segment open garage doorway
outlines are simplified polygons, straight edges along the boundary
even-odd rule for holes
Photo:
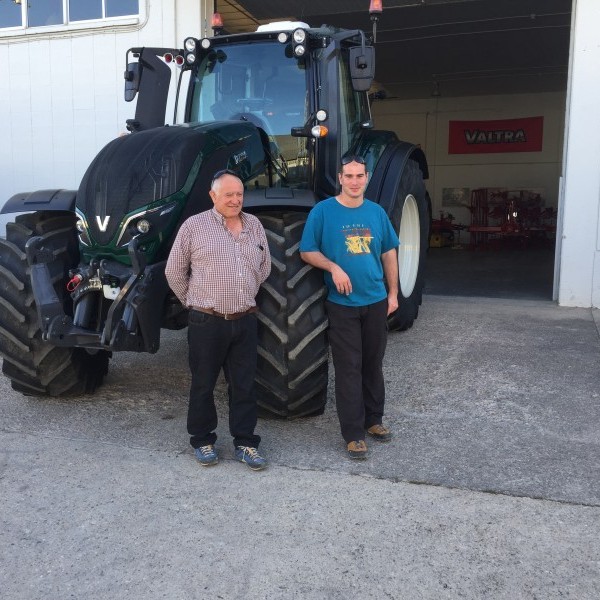
[[[571,27],[572,0],[427,0],[426,4],[407,0],[385,0],[377,26],[376,85],[371,89],[372,110],[376,128],[395,131],[399,138],[422,146],[429,163],[428,191],[431,199],[433,224],[425,293],[436,294],[552,299],[559,188],[562,160]],[[214,5],[224,16],[225,28],[233,33],[273,20],[302,20],[315,28],[324,23],[371,31],[368,0],[323,0],[318,3],[290,0],[284,3],[273,0],[218,0]]]

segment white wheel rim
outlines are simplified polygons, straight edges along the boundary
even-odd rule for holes
[[[410,194],[406,196],[403,207],[399,232],[400,244],[398,253],[399,279],[400,292],[404,298],[408,298],[413,292],[415,286],[419,268],[420,252],[420,221],[418,207],[415,197]]]

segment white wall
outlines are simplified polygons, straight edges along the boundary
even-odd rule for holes
[[[430,179],[426,184],[432,200],[434,218],[438,216],[440,211],[451,212],[458,223],[467,225],[471,222],[468,208],[442,207],[442,189],[447,188],[466,188],[475,189],[480,187],[518,189],[542,188],[546,206],[557,207],[558,201],[563,142],[565,94],[559,93],[543,93],[539,94],[529,94],[451,98],[439,97],[426,100],[391,100],[377,101],[372,105],[376,128],[394,130],[400,138],[421,145],[426,154],[430,170]],[[477,120],[508,119],[534,116],[544,116],[543,148],[541,152],[482,154],[448,154],[449,120]]]
[[[181,47],[185,35],[198,35],[208,16],[206,12],[209,2],[194,0],[141,0],[143,11],[140,23],[83,29],[47,28],[42,34],[29,29],[29,33],[0,37],[0,105],[2,112],[0,124],[0,207],[13,193],[49,188],[76,189],[89,163],[104,145],[125,130],[125,120],[134,116],[136,102],[126,103],[123,98],[126,49],[137,46]],[[0,220],[0,235],[4,235],[4,223],[14,217],[4,215]]]
[[[597,31],[600,20],[600,2],[596,0],[573,0],[573,35],[567,107],[567,126],[564,159],[564,196],[561,200],[562,220],[561,250],[558,265],[558,300],[561,305],[600,308],[600,101],[600,38]]]

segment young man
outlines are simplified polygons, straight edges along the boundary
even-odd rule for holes
[[[221,367],[228,384],[229,406],[229,429],[234,441],[235,457],[256,471],[266,467],[267,460],[257,452],[260,439],[254,432],[257,421],[257,409],[253,388],[257,357],[257,323],[255,298],[261,284],[270,273],[271,263],[267,239],[261,223],[255,216],[242,212],[244,186],[235,173],[226,170],[215,173],[209,194],[214,204],[213,208],[191,217],[183,223],[176,237],[166,267],[166,280],[183,305],[189,307],[188,343],[191,380],[187,426],[191,444],[200,463],[205,466],[217,464],[218,456],[215,448],[217,417],[213,393]]]
[[[387,316],[398,308],[398,273],[397,250],[399,240],[384,210],[378,205],[364,198],[368,177],[365,161],[361,157],[352,156],[342,159],[341,169],[338,175],[341,188],[340,194],[319,202],[310,212],[300,244],[301,257],[308,263],[325,271],[325,280],[328,290],[326,305],[329,321],[329,339],[334,363],[336,403],[342,433],[350,457],[360,459],[368,457],[364,431],[376,440],[385,442],[391,439],[392,433],[382,422],[384,411],[385,393],[382,365],[387,339]]]

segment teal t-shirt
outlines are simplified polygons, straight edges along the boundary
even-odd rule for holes
[[[309,214],[300,243],[300,252],[318,251],[342,268],[348,275],[352,284],[352,293],[347,296],[338,293],[330,273],[325,271],[325,280],[328,290],[328,301],[349,306],[364,306],[378,302],[387,298],[381,254],[398,247],[400,242],[385,211],[376,203],[366,200],[356,208],[345,207],[332,197],[316,204]]]

